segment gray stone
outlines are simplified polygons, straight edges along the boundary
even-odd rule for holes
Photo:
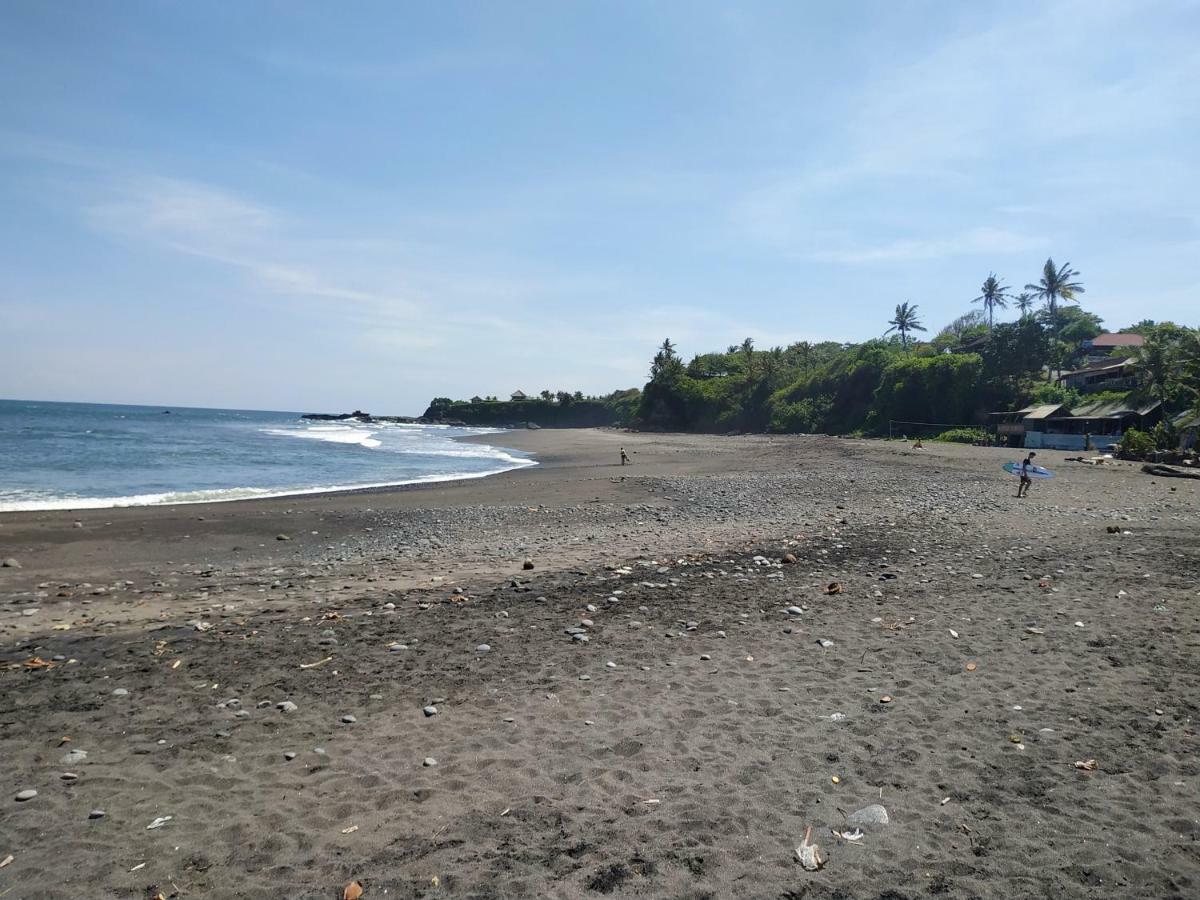
[[[72,749],[62,756],[61,761],[64,765],[72,765],[80,763],[86,760],[88,755],[87,751],[80,749]]]
[[[426,717],[431,717],[437,715],[438,711],[437,707],[433,705],[430,705],[423,708],[423,712]]]
[[[585,643],[589,642],[589,638],[586,634],[578,633],[572,635],[573,641],[581,643]]]
[[[19,802],[25,802],[35,798],[39,793],[33,789],[25,789],[16,794],[15,800]]]
[[[290,713],[295,711],[299,708],[295,703],[289,700],[285,700],[276,704],[276,708],[285,713]]]
[[[104,810],[100,809],[92,809],[88,815],[88,819],[93,820],[104,818],[106,814]]]
[[[409,649],[407,645],[400,643],[394,643],[389,646],[389,652],[397,652],[404,651]]]
[[[62,780],[69,783],[72,782],[77,781],[79,777],[78,774],[71,772],[65,772],[60,775],[60,777]]]
[[[426,757],[423,761],[423,767],[433,767],[437,765],[437,760],[431,757]]]
[[[129,692],[127,689],[121,688],[117,688],[112,691],[112,695],[117,697],[121,697],[128,696]]]
[[[475,648],[477,652],[484,652],[482,653],[490,652],[492,648],[488,644],[484,643],[479,645]]]
[[[290,761],[296,759],[297,753],[293,751],[289,751],[284,753],[285,760]]]
[[[341,722],[344,724],[353,724],[357,722],[356,716],[348,714],[341,717]]]
[[[889,818],[886,808],[879,804],[871,804],[855,811],[847,817],[847,824],[860,827],[866,826],[885,825],[889,824]]]
[[[276,536],[276,541],[290,541],[291,537],[286,534],[280,534]]]
[[[787,614],[795,616],[803,615],[803,610],[797,606],[791,606],[786,609]]]
[[[0,562],[0,567],[9,568],[22,568],[21,564],[14,558],[7,558]]]

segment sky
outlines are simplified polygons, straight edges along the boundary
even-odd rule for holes
[[[684,356],[722,349],[750,335],[761,348],[804,340],[860,341],[882,334],[897,302],[912,301],[931,332],[968,310],[989,272],[1016,288],[1036,279],[1048,255],[1081,271],[1084,304],[1114,329],[1147,318],[1200,325],[1200,3],[1160,0],[978,3],[871,0],[840,3],[570,0],[496,2],[147,2],[143,0],[5,0],[0,18],[0,398],[418,414],[432,397],[565,389],[596,393],[643,384],[655,346],[670,336]]]

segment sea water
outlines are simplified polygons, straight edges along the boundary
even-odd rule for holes
[[[481,477],[537,463],[529,456],[488,443],[460,442],[459,437],[503,433],[498,429],[335,421],[303,420],[298,413],[0,400],[0,511],[90,508],[223,501]]]

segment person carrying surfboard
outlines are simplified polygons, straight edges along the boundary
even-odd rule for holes
[[[1027,496],[1029,488],[1032,483],[1032,479],[1029,474],[1030,467],[1034,466],[1033,459],[1037,454],[1032,450],[1022,462],[1020,468],[1020,479],[1018,489],[1017,498]]]

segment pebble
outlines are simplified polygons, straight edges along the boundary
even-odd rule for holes
[[[423,712],[426,717],[431,717],[438,714],[438,710],[437,707],[433,705],[430,705],[423,708]]]
[[[343,724],[353,724],[357,722],[357,720],[355,716],[347,714],[340,719]]]
[[[820,639],[816,642],[823,648],[828,648],[834,646],[834,642],[832,640],[824,639]]]
[[[847,823],[857,827],[889,824],[889,817],[886,808],[879,804],[871,804],[855,811],[846,818]]]
[[[104,810],[100,809],[94,809],[89,812],[88,817],[89,820],[94,820],[104,818],[106,814]]]
[[[80,749],[71,749],[61,758],[61,762],[66,765],[73,765],[85,761],[88,755],[87,751]]]
[[[25,789],[16,794],[15,799],[18,802],[25,802],[35,798],[39,793],[33,789]]]
[[[290,541],[291,537],[286,534],[280,534],[276,536],[276,541]]]
[[[9,568],[22,568],[21,564],[14,558],[7,558],[0,562],[0,567]]]
[[[276,704],[276,708],[285,713],[290,713],[295,711],[299,708],[295,703],[289,700],[285,700]]]
[[[289,751],[284,753],[285,760],[290,761],[296,759],[297,753],[293,751]]]
[[[129,692],[127,689],[121,688],[117,688],[112,691],[112,695],[117,697],[121,697],[128,696]]]
[[[63,781],[68,782],[73,782],[79,779],[78,774],[71,772],[63,772],[60,777]]]
[[[404,651],[409,649],[407,645],[400,643],[393,643],[388,648],[389,652],[395,652]]]
[[[607,668],[613,669],[617,668],[617,664],[613,661],[607,661],[605,664]]]
[[[433,767],[437,765],[437,760],[432,757],[426,757],[423,761],[423,767]]]
[[[701,661],[708,661],[712,659],[711,655],[707,654],[703,654],[699,657]]]
[[[478,652],[490,652],[492,648],[488,644],[484,643],[477,646],[475,649]]]
[[[791,615],[796,616],[802,615],[803,611],[800,607],[796,606],[791,606],[786,609],[787,614]]]

